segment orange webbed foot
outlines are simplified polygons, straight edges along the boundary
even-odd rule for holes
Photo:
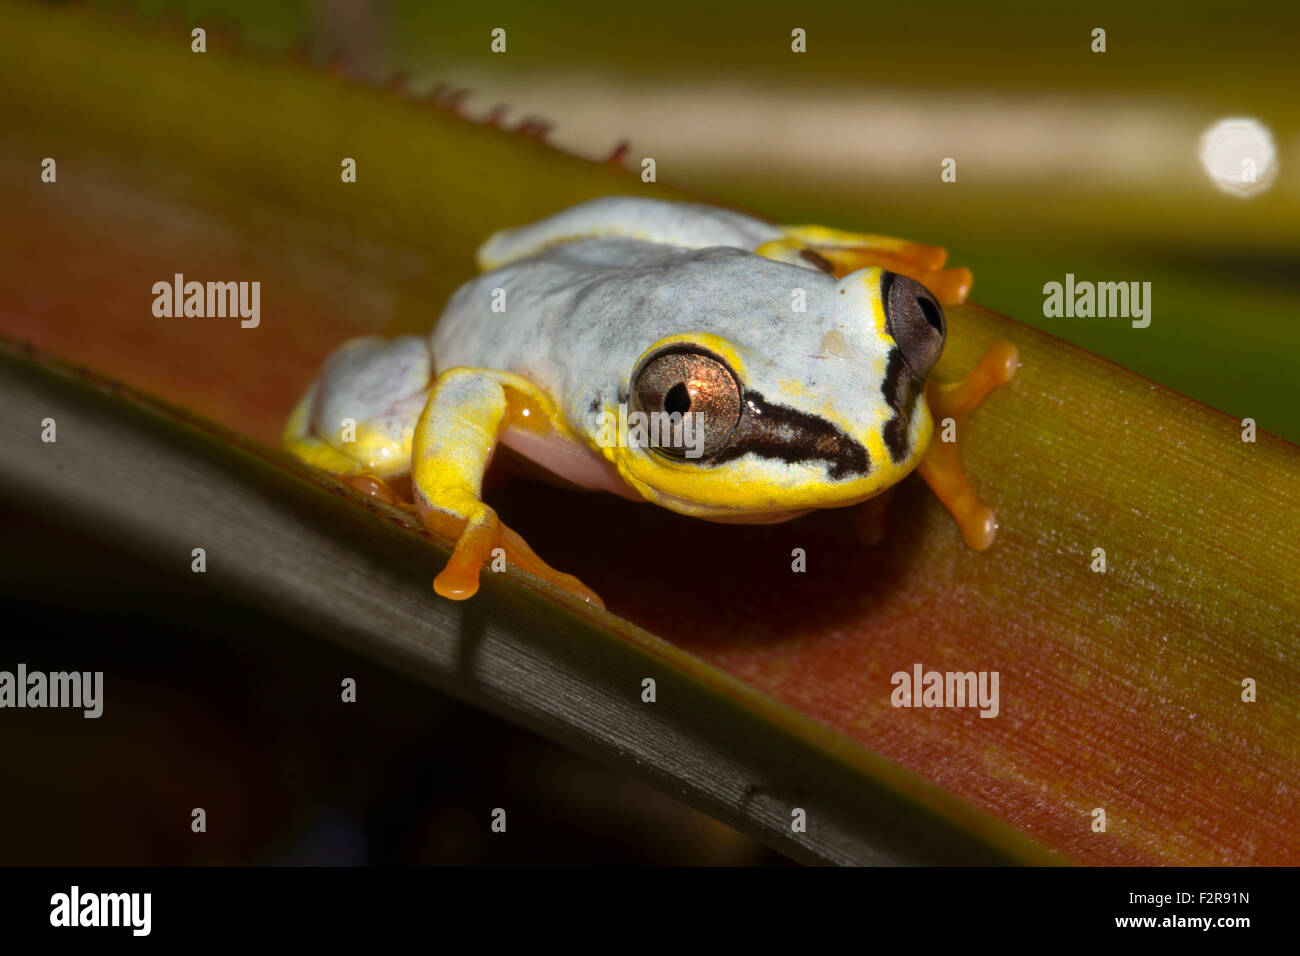
[[[917,468],[922,477],[954,517],[968,546],[977,551],[986,550],[995,540],[998,525],[993,511],[979,500],[971,487],[962,467],[960,455],[960,440],[945,443],[936,435]],[[930,383],[927,387],[927,399],[936,428],[942,435],[944,419],[952,418],[959,437],[971,412],[996,388],[1010,381],[1019,365],[1018,350],[1011,342],[1000,341],[990,346],[981,360],[965,379],[955,383]]]

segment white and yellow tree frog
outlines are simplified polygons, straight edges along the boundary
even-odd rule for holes
[[[816,509],[854,505],[873,499],[916,468],[952,513],[971,548],[990,546],[997,523],[964,479],[956,443],[932,442],[936,419],[962,419],[1017,368],[1015,346],[998,342],[964,381],[949,386],[926,382],[946,340],[944,305],[964,301],[972,277],[965,269],[943,269],[946,250],[882,236],[774,224],[707,205],[615,197],[586,202],[531,225],[494,234],[477,253],[483,273],[454,293],[430,335],[350,340],[331,355],[286,424],[285,446],[299,458],[391,499],[387,484],[408,479],[423,524],[457,542],[434,587],[444,597],[463,600],[477,592],[480,569],[500,547],[510,562],[590,601],[600,601],[583,583],[546,565],[481,499],[483,476],[500,442],[570,485],[613,493],[713,521],[761,523],[783,521]],[[647,442],[655,432],[612,425],[663,417],[669,441]]]

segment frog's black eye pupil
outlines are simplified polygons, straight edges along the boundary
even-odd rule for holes
[[[917,302],[920,309],[929,325],[941,334],[944,332],[943,320],[937,306],[933,300],[928,297],[918,297]]]
[[[734,434],[741,415],[741,389],[737,378],[720,358],[692,344],[675,344],[651,354],[632,373],[630,395],[632,410],[643,414],[654,451],[673,460],[699,459],[707,461],[728,445]],[[664,427],[668,429],[668,439],[664,438]]]
[[[689,391],[684,382],[679,382],[670,389],[664,396],[664,408],[666,412],[685,414],[691,408],[691,400]]]

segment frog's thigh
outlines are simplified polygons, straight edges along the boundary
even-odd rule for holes
[[[282,446],[296,457],[310,465],[338,475],[356,474],[361,468],[356,460],[334,448],[311,432],[312,413],[315,406],[319,384],[315,381],[302,397],[289,418],[282,437]]]
[[[457,542],[451,558],[433,584],[440,596],[464,600],[477,592],[481,565],[492,560],[494,550],[502,547],[507,561],[587,601],[603,606],[598,597],[575,578],[551,568],[537,556],[520,536],[501,523],[494,510],[481,501],[482,481],[504,428],[526,416],[552,418],[557,414],[546,396],[520,376],[488,369],[452,368],[439,375],[415,430],[412,460],[412,482],[418,511],[425,525]]]
[[[863,268],[878,267],[916,279],[933,292],[943,305],[964,303],[973,280],[970,270],[963,268],[942,269],[948,255],[945,249],[886,236],[846,232],[819,226],[782,226],[787,237],[762,244],[754,251],[765,257],[805,267],[820,268],[839,278]]]
[[[318,380],[312,384],[297,405],[286,424],[281,443],[283,448],[309,465],[334,474],[355,490],[403,510],[410,510],[399,494],[388,485],[390,476],[377,474],[355,458],[340,451],[312,433],[311,425],[320,385]]]

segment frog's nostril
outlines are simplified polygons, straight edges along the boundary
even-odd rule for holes
[[[679,382],[670,389],[664,396],[664,407],[666,412],[685,414],[691,408],[691,399],[689,391],[684,382]]]

